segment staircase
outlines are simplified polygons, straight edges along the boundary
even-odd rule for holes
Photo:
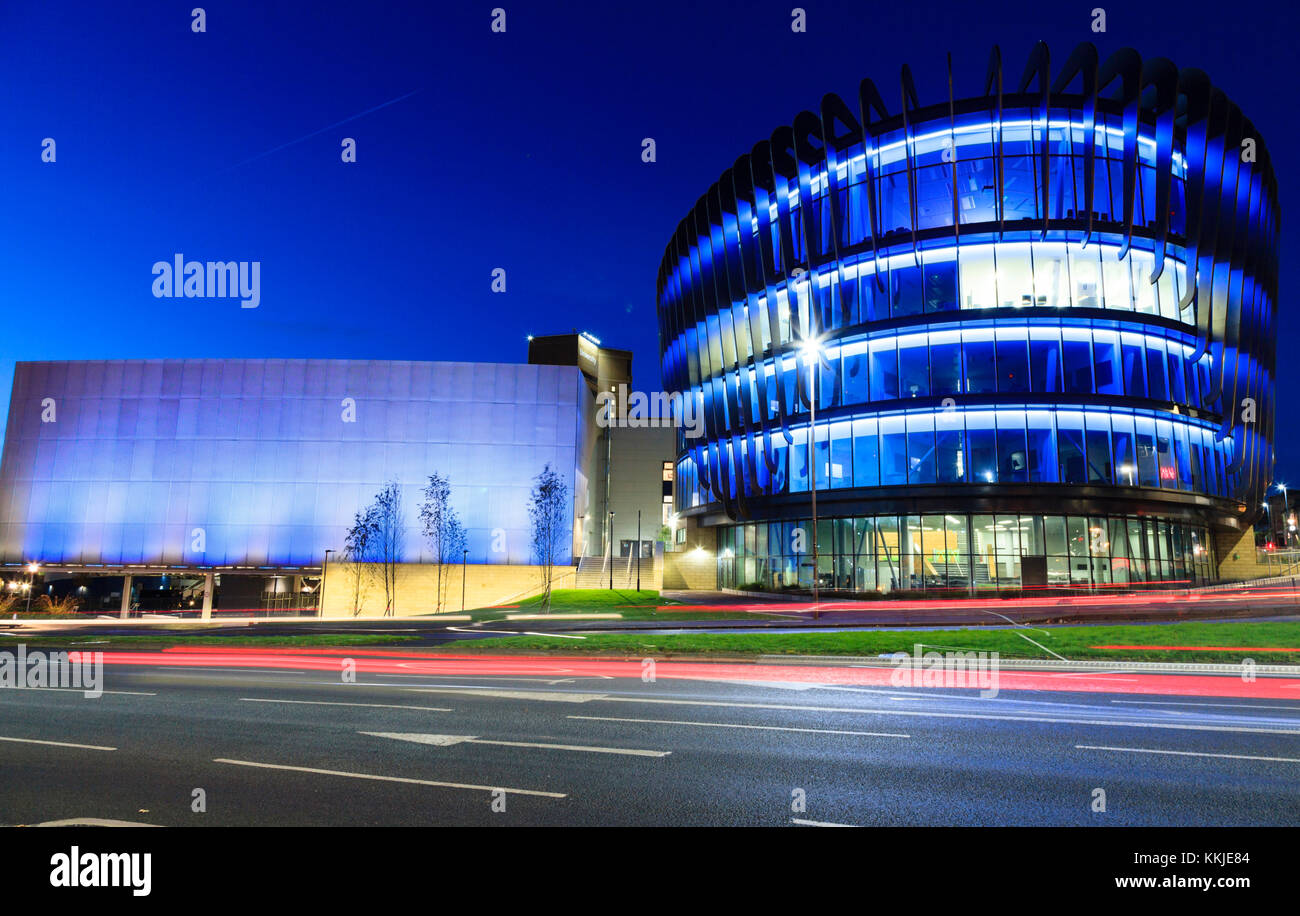
[[[611,581],[611,557],[607,556],[585,556],[580,558],[575,580],[574,587],[581,589],[609,589]],[[632,590],[636,588],[637,580],[637,561],[635,556],[612,558],[613,572],[613,588],[617,590]],[[641,560],[641,583],[643,588],[655,588],[654,570],[654,558],[646,557]]]

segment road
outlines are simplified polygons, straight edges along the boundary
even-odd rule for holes
[[[34,640],[43,635],[174,635],[179,631],[212,635],[303,636],[333,634],[383,634],[407,637],[412,645],[434,646],[454,640],[531,631],[559,632],[741,632],[980,626],[1005,626],[1029,624],[1156,624],[1183,621],[1300,620],[1300,589],[1288,584],[1201,591],[1065,597],[1038,596],[1018,599],[903,599],[883,601],[765,601],[717,592],[665,592],[684,604],[659,606],[653,618],[611,619],[579,619],[531,614],[526,618],[470,623],[462,615],[435,615],[382,618],[316,618],[246,617],[247,612],[214,612],[213,620],[160,616],[125,620],[89,614],[70,619],[0,619],[0,635]],[[752,614],[753,618],[719,618],[713,613]]]
[[[462,659],[423,664],[396,652],[217,650],[176,654],[107,653],[103,697],[89,700],[76,690],[0,689],[0,825],[100,819],[167,825],[1210,825],[1300,824],[1300,680],[1263,677],[1244,691],[1238,677],[1188,679],[1168,675],[1038,673],[987,699],[971,688],[893,688],[878,669],[659,663],[653,682],[641,679],[641,663],[558,659]],[[345,657],[355,659],[355,683],[344,682]],[[1105,790],[1105,813],[1093,811],[1096,788]],[[193,811],[195,789],[202,790],[206,811]]]

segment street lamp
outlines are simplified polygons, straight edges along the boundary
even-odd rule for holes
[[[614,567],[613,544],[613,520],[615,515],[615,511],[608,511],[609,518],[608,522],[609,540],[609,554],[610,562],[609,585],[610,590],[613,591],[614,587]]]
[[[27,613],[31,614],[31,606],[32,592],[34,588],[34,578],[39,569],[39,564],[35,562],[28,563],[27,569],[30,575],[29,582],[27,586]]]
[[[809,364],[809,389],[810,419],[808,440],[809,460],[811,468],[812,562],[813,615],[816,620],[819,614],[817,607],[819,599],[819,570],[818,566],[819,554],[816,492],[817,488],[817,463],[815,435],[817,396],[817,372],[822,356],[821,341],[817,337],[804,338],[800,348]]]
[[[1289,500],[1287,487],[1283,482],[1276,485],[1284,497],[1284,520],[1289,519]],[[1284,536],[1286,545],[1289,549],[1290,543],[1290,529],[1284,530]]]
[[[466,603],[466,586],[467,564],[468,550],[466,547],[463,551],[462,580],[462,613],[464,612]]]
[[[317,603],[317,616],[323,617],[323,602],[325,591],[325,584],[330,553],[336,552],[332,547],[324,550],[324,559],[322,567],[322,575],[320,585],[320,594]]]

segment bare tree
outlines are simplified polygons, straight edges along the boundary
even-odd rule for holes
[[[543,611],[549,611],[556,560],[560,553],[564,539],[572,536],[568,521],[568,488],[558,473],[547,463],[542,471],[535,478],[528,509],[532,527],[531,543],[533,555],[541,567],[544,588],[542,600]]]
[[[423,533],[429,544],[437,566],[437,577],[435,611],[441,611],[451,576],[449,570],[444,576],[444,566],[460,560],[466,539],[464,529],[455,510],[450,503],[450,481],[436,472],[429,477],[429,485],[421,491],[425,498],[418,509]]]
[[[445,548],[441,563],[444,565],[449,563],[453,564],[463,560],[467,542],[467,534],[457,515],[453,514],[450,518],[444,542]],[[450,570],[443,578],[440,586],[444,593],[450,585],[452,576]],[[465,578],[462,571],[462,580]],[[444,596],[439,600],[445,600]],[[464,566],[462,561],[462,570]]]
[[[345,571],[352,585],[353,595],[353,616],[359,616],[363,603],[363,583],[373,578],[373,568],[369,562],[373,552],[373,548],[378,539],[376,522],[373,505],[355,514],[353,523],[348,529],[345,535],[344,547]]]
[[[396,607],[396,587],[397,565],[401,561],[404,545],[404,518],[399,484],[391,482],[380,490],[368,512],[373,512],[376,538],[371,553],[375,561],[380,562],[385,594],[385,616],[394,616]]]

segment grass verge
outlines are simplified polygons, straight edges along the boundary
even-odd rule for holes
[[[691,611],[682,613],[658,610],[682,604],[675,600],[663,598],[658,590],[582,589],[557,589],[552,592],[549,614],[595,613],[617,613],[625,620],[736,619],[773,619],[772,615],[732,612]],[[511,614],[543,613],[541,595],[514,602],[509,606],[478,609],[468,612],[476,622],[500,620]]]
[[[561,654],[596,653],[642,656],[687,655],[833,655],[870,656],[898,652],[912,653],[919,642],[926,651],[962,650],[995,651],[1007,658],[1052,660],[1052,652],[1071,660],[1132,660],[1235,663],[1249,657],[1258,663],[1300,665],[1300,652],[1275,651],[1279,649],[1300,649],[1300,623],[1274,622],[1242,622],[1208,623],[1189,622],[1167,625],[1134,625],[1001,629],[980,628],[933,631],[847,631],[785,633],[589,634],[583,640],[528,636],[479,639],[444,644],[441,648],[458,652],[546,651]],[[1170,646],[1207,647],[1198,651],[1173,650]],[[1136,646],[1138,648],[1102,649],[1097,646]]]

